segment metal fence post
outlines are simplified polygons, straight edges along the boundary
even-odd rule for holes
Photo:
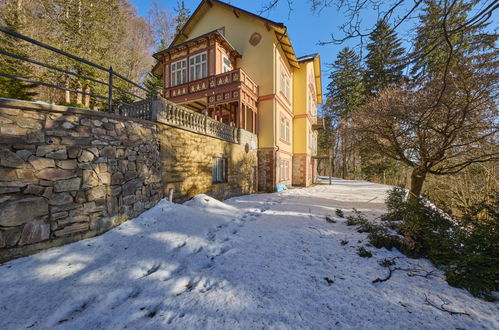
[[[109,74],[108,93],[108,112],[112,112],[113,102],[113,98],[112,100],[113,94],[113,71],[112,66],[110,66],[109,70]]]

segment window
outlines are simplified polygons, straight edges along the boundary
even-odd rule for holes
[[[212,173],[212,182],[215,183],[222,183],[226,182],[227,162],[226,158],[225,158],[215,157],[217,158],[213,158]]]
[[[184,59],[172,63],[171,66],[171,86],[174,86],[186,83],[187,81],[187,61],[188,60]]]
[[[312,140],[311,141],[311,145],[312,153],[315,154],[316,154],[317,150],[317,139],[316,135],[312,132],[312,137],[311,135]]]
[[[287,99],[289,100],[291,99],[290,88],[290,78],[286,72],[283,66],[281,66],[280,85],[280,90]]]
[[[290,142],[290,121],[285,116],[281,116],[280,127],[280,138],[284,141],[288,143]]]
[[[232,64],[230,60],[226,55],[222,55],[222,73],[228,72],[232,70]]]
[[[308,108],[311,113],[312,111],[312,105],[310,93],[307,94]]]
[[[313,149],[314,147],[315,140],[315,136],[312,130],[310,128],[309,130],[309,149]]]
[[[189,60],[189,81],[193,81],[204,78],[207,76],[207,52],[204,52],[190,57]]]
[[[289,161],[287,160],[281,160],[280,163],[280,181],[285,181],[289,180],[290,176],[289,175]]]
[[[310,100],[310,108],[311,114],[314,118],[317,114],[317,107],[314,96],[311,91],[309,96]]]

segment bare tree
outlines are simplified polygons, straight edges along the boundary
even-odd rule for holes
[[[157,49],[160,50],[166,48],[170,44],[173,39],[175,32],[175,25],[174,18],[170,12],[165,8],[163,6],[159,5],[157,0],[154,0],[148,12],[148,16],[147,17],[148,23],[152,30],[154,40],[156,44]]]
[[[485,162],[499,159],[497,109],[495,102],[496,97],[497,75],[482,67],[478,68],[462,65],[452,71],[452,79],[435,78],[417,89],[407,87],[386,89],[359,111],[356,111],[353,118],[357,132],[362,135],[362,143],[371,148],[375,148],[385,155],[406,164],[412,168],[410,191],[410,197],[413,198],[420,195],[427,174],[442,175],[455,174],[472,164]],[[484,142],[495,147],[488,149],[481,149]],[[446,87],[442,88],[443,83]]]

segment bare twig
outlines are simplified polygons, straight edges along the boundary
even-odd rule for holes
[[[435,308],[441,311],[449,313],[451,315],[466,315],[470,317],[471,317],[471,315],[465,312],[461,312],[453,311],[447,309],[444,307],[448,304],[444,302],[439,306],[429,300],[426,294],[424,294],[425,298],[425,302],[426,304]],[[443,302],[443,299],[439,297],[441,301],[442,300]]]
[[[427,278],[431,278],[429,277],[434,276],[433,271],[429,272],[423,269],[411,268],[402,268],[398,267],[394,268],[387,267],[389,272],[389,274],[384,278],[377,278],[371,282],[374,283],[378,283],[387,281],[391,278],[393,273],[396,271],[404,271],[408,272],[407,276],[413,277],[417,276]]]

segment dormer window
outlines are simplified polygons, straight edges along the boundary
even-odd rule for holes
[[[187,61],[186,59],[182,59],[171,64],[171,86],[174,86],[186,83],[187,81]]]
[[[205,52],[189,57],[189,81],[193,81],[207,77],[207,52]]]

